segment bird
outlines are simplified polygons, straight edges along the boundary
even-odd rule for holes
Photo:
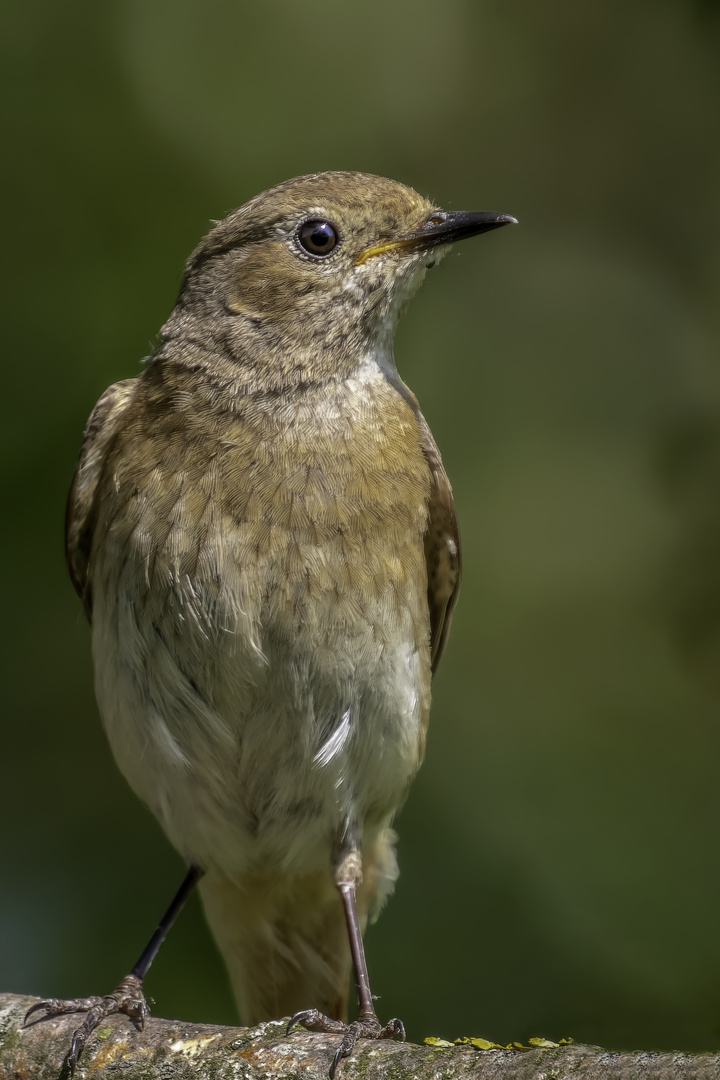
[[[264,191],[215,224],[186,261],[179,297],[140,375],[112,385],[100,398],[88,422],[67,505],[66,548],[70,576],[90,621],[96,697],[102,722],[119,769],[156,817],[189,868],[182,886],[134,968],[111,995],[70,1000],[44,999],[27,1013],[87,1012],[65,1060],[72,1072],[93,1029],[112,1011],[146,1020],[143,978],[187,895],[198,885],[208,922],[226,963],[243,1023],[250,1025],[281,1015],[310,1030],[338,1033],[330,1077],[360,1039],[405,1037],[399,1018],[382,1024],[376,1014],[363,946],[363,928],[378,912],[398,876],[392,822],[424,757],[432,679],[446,643],[461,573],[460,541],[450,484],[419,402],[397,372],[392,343],[399,315],[426,275],[456,241],[516,222],[510,214],[447,211],[400,182],[366,173],[335,171],[297,177]],[[351,971],[358,999],[357,1020],[347,1023]]]

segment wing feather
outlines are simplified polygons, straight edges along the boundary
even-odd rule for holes
[[[459,531],[454,506],[451,487],[438,450],[427,424],[420,414],[419,418],[424,453],[431,472],[428,527],[424,538],[427,573],[428,604],[431,630],[431,661],[433,675],[437,668],[449,633],[452,613],[457,598],[461,575],[461,552]]]
[[[89,577],[89,562],[95,523],[96,493],[108,452],[121,418],[133,395],[137,379],[127,379],[110,386],[99,399],[88,421],[68,498],[66,513],[66,559],[73,586],[83,602],[87,616],[90,621],[92,613],[92,584]]]

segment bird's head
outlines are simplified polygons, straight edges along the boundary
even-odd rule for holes
[[[213,348],[222,342],[240,365],[271,366],[276,375],[296,371],[300,378],[322,378],[349,373],[362,357],[375,354],[391,355],[393,335],[400,311],[421,283],[427,269],[440,260],[453,242],[515,221],[508,214],[445,212],[410,188],[396,181],[363,173],[331,172],[295,178],[260,194],[219,222],[189,257],[177,309],[164,330],[166,338],[191,319],[195,334],[212,325]]]

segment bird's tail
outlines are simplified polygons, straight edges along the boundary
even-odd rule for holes
[[[342,905],[329,868],[327,872],[300,877],[244,878],[238,885],[216,872],[208,872],[199,882],[206,916],[228,969],[242,1022],[247,1025],[290,1015],[303,1009],[316,1008],[332,1018],[346,1020],[351,962]],[[363,852],[363,882],[358,891],[358,909],[363,929],[369,915],[374,916],[391,889],[397,874],[391,830],[382,832],[369,852]]]

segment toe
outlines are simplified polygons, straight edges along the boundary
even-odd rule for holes
[[[80,1027],[73,1034],[71,1045],[69,1050],[64,1059],[64,1064],[70,1072],[70,1076],[73,1077],[78,1060],[84,1048],[87,1037]]]
[[[391,1039],[399,1035],[402,1042],[406,1041],[406,1033],[404,1025],[402,1021],[396,1018],[394,1018],[388,1022],[382,1030],[380,1038]]]
[[[90,1010],[102,1001],[98,996],[81,999],[45,999],[35,1003],[29,1008],[24,1017],[24,1024],[26,1024],[31,1015],[45,1009],[46,1018],[77,1012]]]
[[[348,1025],[340,1021],[330,1018],[316,1009],[309,1009],[298,1012],[291,1018],[287,1028],[287,1033],[297,1024],[310,1031],[335,1034],[345,1034],[348,1029]]]

